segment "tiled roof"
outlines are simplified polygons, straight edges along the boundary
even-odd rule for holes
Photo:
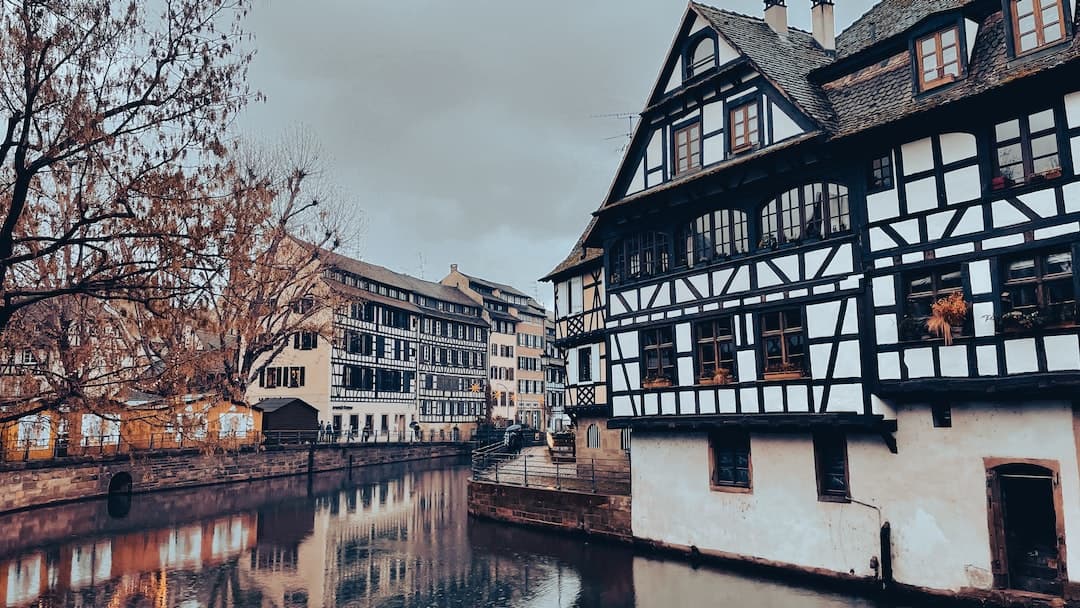
[[[823,125],[829,125],[832,119],[832,113],[827,100],[818,87],[811,83],[808,77],[811,71],[832,62],[832,56],[820,47],[811,34],[791,27],[786,36],[779,35],[762,19],[715,8],[692,1],[691,6],[708,21],[716,31],[730,42],[753,63],[763,76],[777,86],[784,95],[811,118]]]
[[[886,65],[877,64],[861,71],[865,76],[857,74],[843,78],[825,86],[829,98],[838,115],[838,123],[833,134],[834,138],[843,137],[905,118],[941,106],[993,90],[1016,80],[1080,59],[1080,37],[1075,37],[1068,45],[1056,51],[1010,64],[1007,48],[1004,20],[1001,12],[995,12],[985,18],[980,25],[967,77],[936,93],[916,97],[913,94],[909,52],[905,51],[890,59]]]
[[[974,0],[883,0],[875,5],[836,37],[837,58],[841,59],[855,54],[879,42],[903,33],[908,29],[929,16],[961,7]]]
[[[565,259],[545,276],[540,281],[551,281],[563,273],[603,257],[603,250],[599,248],[585,247],[584,242],[597,222],[594,216]]]

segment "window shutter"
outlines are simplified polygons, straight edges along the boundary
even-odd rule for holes
[[[293,345],[294,349],[300,349],[301,345],[300,338],[300,332],[295,332],[293,335]]]
[[[305,384],[305,367],[300,367],[299,370],[299,385],[297,386],[303,387]]]
[[[258,376],[258,383],[259,387],[265,387],[265,368],[260,368]]]
[[[315,332],[311,332],[311,346],[313,349],[318,347],[318,341],[319,335]]]
[[[600,352],[599,345],[595,345],[590,348],[591,354],[591,378],[594,383],[599,381],[602,377],[600,369]]]

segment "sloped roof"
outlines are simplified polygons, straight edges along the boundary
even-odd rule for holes
[[[839,79],[834,83],[825,85],[825,90],[837,112],[838,120],[832,138],[843,137],[892,122],[1002,87],[1012,82],[1080,59],[1080,37],[1074,37],[1069,45],[1054,52],[1019,62],[1010,62],[1006,41],[1007,37],[1003,15],[999,10],[983,19],[975,43],[967,77],[932,95],[915,97],[912,93],[911,58],[907,51],[898,54],[882,67],[879,63],[864,69],[865,76],[856,75]]]
[[[561,274],[599,259],[603,257],[603,250],[599,248],[585,247],[584,244],[596,223],[597,219],[593,217],[565,259],[545,276],[539,280],[544,281],[552,281]]]
[[[300,398],[289,398],[270,398],[261,400],[253,406],[261,410],[265,413],[273,412],[282,408],[295,402],[314,410],[318,409]]]
[[[837,58],[841,59],[855,54],[891,37],[902,34],[908,29],[931,15],[956,9],[973,2],[973,0],[881,0],[837,36]]]
[[[811,34],[791,27],[787,35],[781,36],[760,18],[740,14],[691,1],[691,6],[710,23],[715,30],[751,61],[760,73],[771,82],[793,103],[811,118],[823,125],[831,124],[832,114],[828,101],[818,87],[811,83],[808,77],[810,72],[833,61],[832,56],[819,46]]]
[[[484,279],[471,275],[460,273],[470,280],[488,287],[492,289],[497,289],[504,293],[520,297],[529,298],[529,295],[511,286]]]

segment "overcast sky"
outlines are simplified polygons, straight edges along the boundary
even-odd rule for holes
[[[248,109],[239,126],[245,133],[272,138],[298,126],[311,133],[327,153],[327,178],[338,184],[365,216],[366,228],[347,253],[394,270],[438,281],[455,262],[464,272],[511,284],[551,304],[551,286],[536,282],[565,257],[606,193],[628,140],[629,121],[603,116],[641,111],[688,3],[682,0],[408,0],[259,0],[249,23],[259,51],[250,72],[251,85],[269,99]],[[838,31],[871,7],[872,0],[841,0],[837,4]],[[788,0],[790,24],[809,31],[810,0]],[[761,1],[730,0],[713,5],[753,15],[761,14]]]

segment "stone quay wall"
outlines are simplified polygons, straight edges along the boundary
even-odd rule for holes
[[[610,495],[543,488],[525,487],[470,480],[468,490],[468,508],[470,515],[499,521],[590,535],[626,542],[632,542],[631,521],[631,497],[622,495]]]
[[[3,464],[0,468],[0,513],[91,498],[106,496],[114,479],[121,483],[130,475],[131,491],[137,493],[247,481],[346,469],[370,465],[460,456],[469,453],[471,446],[465,443],[436,442],[430,443],[353,444],[329,446],[288,446],[210,454],[192,450],[116,456],[96,459],[72,458]]]

